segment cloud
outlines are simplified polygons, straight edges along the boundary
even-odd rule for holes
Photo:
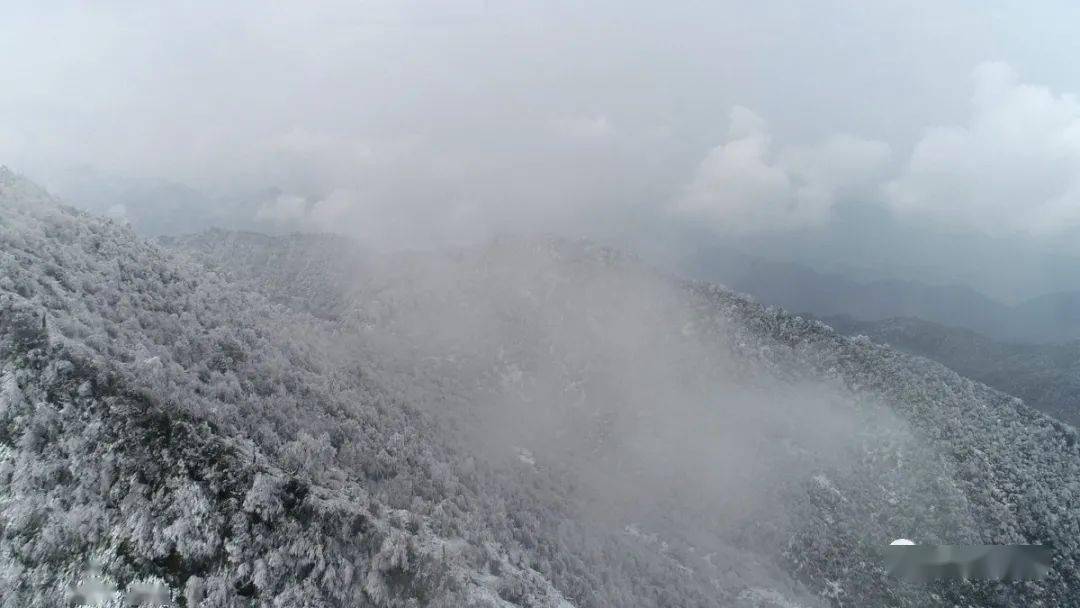
[[[333,231],[348,219],[356,220],[361,218],[349,218],[358,214],[364,207],[362,198],[358,193],[342,189],[338,189],[325,198],[315,202],[309,215],[309,220],[319,231]]]
[[[0,21],[0,70],[6,79],[0,99],[0,159],[54,188],[73,167],[90,166],[107,175],[182,183],[222,204],[191,208],[182,230],[218,223],[224,214],[263,223],[299,213],[295,200],[250,204],[265,191],[285,192],[314,204],[342,191],[391,217],[356,216],[360,225],[337,223],[335,231],[362,234],[370,224],[433,218],[450,218],[436,234],[417,233],[410,241],[461,239],[449,229],[476,212],[496,232],[556,232],[578,237],[650,231],[666,213],[660,202],[673,197],[707,145],[716,143],[716,110],[749,98],[769,113],[776,139],[813,140],[838,128],[876,125],[881,114],[901,133],[923,108],[955,93],[933,83],[953,76],[951,68],[975,42],[948,25],[973,23],[967,12],[926,6],[914,11],[850,4],[826,12],[725,1],[662,7],[654,4],[450,1],[445,3],[390,2],[262,3],[238,0],[193,8],[173,3],[93,3],[92,7],[62,3],[15,3]],[[909,36],[930,14],[944,32]],[[147,217],[149,209],[126,200],[131,218]],[[849,36],[821,36],[821,27],[842,28]],[[930,92],[917,98],[899,94],[915,86]],[[933,70],[916,61],[894,60],[931,57]],[[156,224],[176,224],[176,214]]]
[[[781,231],[822,224],[828,219],[830,210],[839,201],[867,196],[886,169],[891,151],[888,144],[847,135],[833,135],[814,145],[774,147],[766,121],[749,109],[738,106],[731,110],[728,141],[714,148],[700,164],[684,195],[675,202],[674,209],[681,214],[706,221],[722,232]]]
[[[256,219],[281,223],[285,223],[303,219],[307,214],[307,201],[302,197],[290,194],[282,194],[261,205],[256,213]]]
[[[573,116],[556,119],[551,122],[553,129],[558,133],[569,137],[587,139],[607,137],[613,133],[613,128],[606,114],[594,116]]]
[[[967,124],[927,128],[899,177],[885,186],[885,197],[898,212],[929,218],[949,225],[972,227],[997,235],[1021,233],[1049,235],[1080,227],[1080,104],[1072,94],[1058,94],[1045,87],[1020,82],[1014,70],[1004,63],[984,63],[974,70],[970,117]]]
[[[256,213],[256,219],[279,229],[326,233],[346,233],[354,237],[375,250],[426,249],[478,240],[492,236],[483,214],[484,210],[477,206],[459,201],[446,201],[433,205],[405,204],[361,187],[338,187],[324,196],[312,197],[289,193],[283,193],[261,204]]]
[[[926,124],[963,124],[970,95],[956,80],[983,56],[1005,56],[1060,81],[1070,78],[1071,34],[1017,22],[1045,52],[1025,54],[1000,42],[984,8],[952,0],[919,6],[838,2],[827,11],[723,1],[660,7],[653,4],[454,1],[433,10],[426,2],[276,3],[271,10],[249,0],[192,9],[170,3],[94,3],[93,8],[57,3],[24,3],[0,21],[0,69],[7,85],[0,99],[0,162],[16,167],[56,191],[77,167],[89,166],[109,176],[183,184],[212,204],[186,204],[178,195],[162,206],[149,197],[123,198],[131,221],[163,230],[191,230],[211,225],[275,224],[286,230],[331,223],[310,217],[318,201],[337,233],[389,235],[372,226],[393,226],[406,244],[460,241],[473,234],[549,232],[651,246],[670,225],[669,200],[688,217],[728,230],[786,230],[824,222],[838,201],[879,197],[889,145],[840,133],[855,133],[908,150]],[[951,169],[952,178],[933,173],[934,156],[990,155],[973,125],[933,130],[908,168],[906,154],[888,198],[899,209],[987,222],[983,209],[963,201],[988,200],[985,174]],[[1037,225],[1055,224],[1070,212],[1070,162],[1055,170],[1059,157],[1012,163],[1027,172],[1013,190],[1033,182],[1046,205]],[[1023,87],[1006,77],[984,78],[979,107],[996,107]],[[1064,118],[1037,108],[1029,118],[1071,124],[1075,113],[1064,96],[1047,95],[1049,110],[1065,105]],[[72,203],[106,209],[113,201],[66,189]],[[748,109],[735,110],[727,134],[720,111],[747,99],[769,122]],[[284,192],[288,198],[255,205],[268,192]],[[1000,182],[1012,167],[1003,161],[991,171]],[[415,235],[404,227],[417,220]]]
[[[110,206],[106,211],[106,215],[113,218],[124,221],[127,221],[128,215],[126,205],[119,203]]]

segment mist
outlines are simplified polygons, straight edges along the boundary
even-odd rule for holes
[[[336,359],[378,362],[375,377],[388,386],[403,386],[409,402],[428,414],[461,455],[531,489],[538,510],[552,509],[595,530],[647,545],[700,581],[714,577],[718,584],[782,590],[811,607],[818,602],[772,561],[798,534],[823,533],[808,506],[808,495],[819,492],[842,497],[853,481],[908,497],[925,496],[936,483],[938,452],[882,401],[853,392],[845,383],[816,378],[793,361],[770,361],[786,347],[763,343],[740,317],[726,315],[681,281],[670,278],[634,257],[584,241],[553,239],[508,239],[444,252],[349,256],[336,249],[298,257],[267,253],[244,238],[223,242],[212,237],[177,248],[201,253],[196,259],[213,260],[279,295],[318,259],[337,259],[330,294],[320,294],[315,301],[338,303],[318,313],[341,324],[329,340]],[[957,542],[970,537],[971,515],[939,487],[938,513],[956,527],[919,526],[923,536]],[[859,539],[868,545],[888,544],[881,530],[862,529]],[[883,495],[858,498],[894,511]],[[908,462],[901,476],[892,467],[897,458]],[[283,246],[295,252],[312,251],[296,243]],[[878,456],[867,462],[867,449]]]
[[[967,285],[1006,302],[1074,289],[1072,278],[1048,270],[1077,260],[1079,150],[1070,134],[1080,119],[1072,94],[1080,89],[1066,58],[1076,50],[1072,34],[1055,26],[1077,15],[1067,2],[1033,8],[1014,2],[857,3],[706,3],[659,7],[645,3],[476,2],[242,4],[194,9],[171,3],[139,8],[116,3],[9,4],[0,27],[6,93],[0,103],[0,161],[35,178],[71,202],[130,222],[148,234],[180,234],[215,226],[281,233],[295,230],[344,233],[384,251],[478,243],[501,234],[583,236],[629,249],[679,271],[684,257],[719,241],[773,260],[808,260],[818,270],[846,266],[863,275]],[[883,227],[939,236],[932,277],[906,261],[925,250],[910,239],[895,239],[874,252],[873,260],[817,256],[821,247],[860,248],[860,235],[837,219],[844,205],[883,209]],[[981,268],[961,256],[972,247],[946,244],[955,236],[999,252],[1004,273]]]

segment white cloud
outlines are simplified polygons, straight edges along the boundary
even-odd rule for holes
[[[367,246],[377,250],[422,249],[455,244],[471,241],[490,236],[483,209],[477,205],[459,201],[446,201],[425,205],[396,200],[359,187],[339,187],[324,196],[308,197],[290,193],[284,193],[262,205],[257,212],[256,219],[287,229],[314,232],[345,233],[358,239]]]
[[[763,134],[768,130],[766,121],[754,112],[749,109],[742,106],[734,106],[730,112],[729,117],[729,137],[733,139],[740,139]]]
[[[881,176],[890,155],[888,144],[845,135],[835,135],[818,144],[807,146],[786,146],[774,151],[766,121],[745,107],[734,107],[730,115],[729,141],[713,149],[702,162],[684,195],[675,204],[675,211],[710,222],[720,231],[731,232],[785,230],[820,224],[827,220],[832,206],[842,200],[864,197]]]
[[[1069,30],[1030,26],[1023,37],[1046,52],[1025,54],[1000,45],[983,8],[952,0],[919,7],[841,2],[827,11],[785,10],[728,1],[680,6],[555,3],[454,3],[436,10],[414,3],[281,4],[266,10],[247,0],[196,10],[149,2],[136,11],[117,3],[94,3],[94,8],[30,2],[0,22],[0,70],[10,82],[0,97],[0,160],[50,185],[63,182],[71,166],[88,165],[107,174],[188,184],[248,217],[251,192],[284,191],[307,201],[299,230],[316,203],[342,190],[358,201],[332,227],[339,232],[385,235],[369,226],[418,224],[409,242],[453,241],[478,232],[555,232],[578,236],[647,232],[666,217],[661,201],[679,198],[678,209],[728,229],[792,228],[822,222],[837,201],[866,199],[890,149],[884,144],[830,133],[851,131],[906,146],[926,123],[963,122],[970,95],[956,80],[983,56],[1006,56],[1058,83],[1072,78]],[[1064,223],[1073,211],[1074,142],[1066,136],[1077,115],[1072,99],[1017,84],[1007,69],[983,69],[972,124],[932,130],[888,193],[897,208],[986,223],[995,217],[1044,227]],[[735,109],[728,137],[714,140],[715,108],[729,108],[738,99],[752,99],[770,123],[746,109]],[[297,201],[271,200],[254,220],[286,222],[302,211]],[[221,215],[192,207],[185,229],[218,222]],[[1006,125],[1017,112],[1033,123],[1014,133]],[[1007,142],[1016,150],[993,163],[993,151]],[[1010,202],[1005,213],[984,202]],[[128,211],[133,219],[142,213],[131,200]]]
[[[1048,88],[1019,82],[1015,72],[1005,63],[984,63],[973,74],[972,114],[966,125],[942,126],[925,130],[901,176],[885,187],[886,198],[896,210],[959,226],[973,227],[995,234],[1028,233],[1038,235],[1054,234],[1080,226],[1080,104],[1073,95],[1055,93]]]
[[[369,214],[372,210],[370,205],[366,205],[361,193],[351,189],[337,188],[327,195],[313,200],[291,193],[283,193],[262,205],[256,213],[256,219],[266,221],[290,228],[323,232],[340,232],[343,223],[364,219],[365,226],[385,220],[385,214],[379,214],[364,218],[364,214]]]
[[[332,232],[339,231],[341,225],[348,220],[356,221],[356,217],[349,217],[362,212],[363,203],[356,192],[339,188],[325,198],[316,202],[312,207],[308,219],[319,231]],[[367,219],[369,223],[378,216],[360,219]]]
[[[282,223],[286,223],[302,219],[307,215],[307,201],[302,197],[289,194],[281,194],[276,198],[263,204],[256,213],[256,219]]]
[[[607,116],[602,114],[594,116],[571,116],[553,120],[551,124],[555,131],[568,137],[587,139],[607,137],[613,133],[613,128]]]
[[[126,206],[123,204],[113,204],[106,211],[106,215],[112,218],[124,221],[127,221],[128,214]]]

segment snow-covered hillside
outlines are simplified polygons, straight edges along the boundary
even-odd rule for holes
[[[480,249],[374,258],[342,238],[274,237],[217,232],[153,245],[121,225],[68,209],[16,175],[0,172],[0,606],[59,606],[95,561],[117,591],[153,581],[171,589],[176,604],[192,606],[746,606],[1079,606],[1080,454],[1075,431],[944,368],[745,300],[717,286],[664,278],[630,257],[585,243],[503,240]],[[1056,557],[1051,577],[1038,583],[897,583],[881,567],[881,549],[897,536],[924,542],[1053,542]]]
[[[180,604],[207,606],[275,605],[474,606],[506,605],[505,596],[539,606],[566,606],[560,594],[476,521],[484,473],[415,432],[424,426],[407,402],[338,364],[343,353],[316,349],[329,327],[233,289],[218,276],[181,263],[114,223],[60,206],[30,184],[7,173],[0,177],[0,491],[0,605],[57,607],[95,559],[118,592],[139,581],[156,580],[171,586]]]

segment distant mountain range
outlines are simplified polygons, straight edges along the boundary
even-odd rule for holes
[[[997,341],[968,329],[953,328],[915,318],[897,318],[878,321],[860,321],[848,316],[837,316],[822,319],[836,330],[849,335],[864,335],[877,342],[940,362],[958,373],[1022,398],[1030,406],[1076,426],[1080,426],[1080,340],[1047,344],[1022,344]]]
[[[155,178],[136,178],[114,175],[89,167],[80,167],[66,171],[50,180],[50,190],[76,206],[90,212],[130,223],[139,234],[146,236],[189,233],[205,230],[208,226],[256,229],[270,232],[274,226],[256,219],[261,204],[278,196],[280,191],[270,188],[231,193],[227,195],[211,194],[183,183]]]
[[[1011,305],[994,300],[968,287],[960,285],[929,285],[913,281],[885,280],[861,282],[836,273],[821,273],[798,263],[770,261],[728,249],[712,248],[694,254],[684,265],[684,270],[695,278],[720,282],[735,290],[746,293],[766,304],[780,305],[787,309],[823,317],[846,315],[857,321],[873,321],[903,317],[918,318],[948,326],[971,329],[998,340],[1029,342],[1057,342],[1080,339],[1080,291],[1048,294]]]

